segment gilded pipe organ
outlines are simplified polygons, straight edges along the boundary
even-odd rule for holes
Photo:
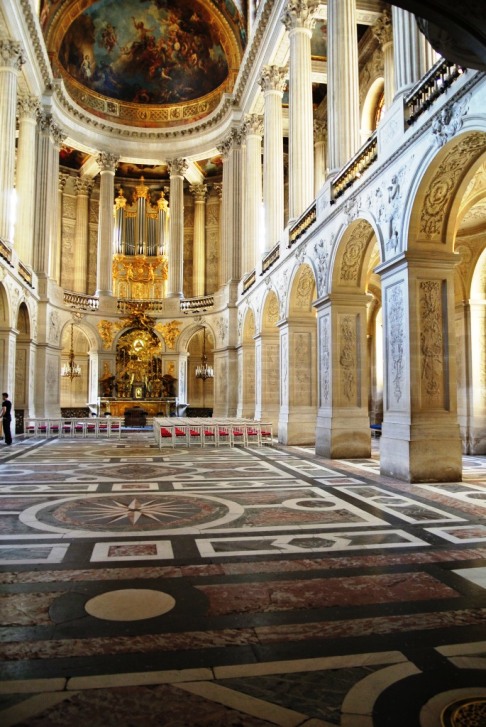
[[[119,298],[142,300],[164,298],[168,271],[167,251],[169,235],[169,206],[163,189],[157,191],[146,186],[143,177],[131,198],[127,199],[121,186],[114,204],[114,251],[112,271],[114,295]],[[154,199],[156,193],[160,196]]]

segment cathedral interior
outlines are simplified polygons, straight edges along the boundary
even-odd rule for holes
[[[0,723],[13,726],[170,727],[468,727],[486,725],[486,195],[486,25],[480,2],[340,0],[0,0],[0,379],[12,407],[12,446],[0,439]]]

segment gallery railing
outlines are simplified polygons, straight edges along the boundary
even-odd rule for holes
[[[289,240],[288,247],[290,248],[308,229],[316,220],[317,214],[316,203],[314,202],[299,218],[294,225],[289,228]]]
[[[97,297],[68,291],[64,291],[64,304],[70,307],[81,310],[90,310],[94,311],[99,309],[99,300]]]
[[[280,256],[280,243],[278,243],[262,258],[262,274],[271,268],[278,260]]]
[[[404,100],[405,113],[406,121],[409,126],[415,122],[419,117],[423,113],[427,110],[464,71],[462,67],[445,59],[440,59],[427,73],[418,84]]]
[[[181,312],[187,315],[189,313],[195,313],[206,312],[210,308],[214,306],[214,296],[207,296],[203,296],[180,300],[180,308]]]
[[[353,157],[336,176],[332,181],[331,186],[331,204],[362,176],[363,172],[370,167],[377,158],[378,153],[377,134],[375,131]]]

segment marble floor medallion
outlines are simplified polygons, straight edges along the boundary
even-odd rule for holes
[[[174,608],[175,604],[174,598],[168,594],[150,589],[122,589],[101,594],[89,600],[85,605],[85,609],[88,614],[99,619],[111,621],[137,621],[156,617],[165,614]]]

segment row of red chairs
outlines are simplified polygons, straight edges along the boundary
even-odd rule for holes
[[[79,437],[83,438],[92,437],[120,437],[123,418],[116,418],[107,417],[103,418],[26,418],[24,429],[25,436],[40,437]]]
[[[179,423],[168,423],[158,424],[154,421],[154,431],[160,447],[167,446],[219,446],[259,446],[272,443],[273,439],[272,425],[257,423],[220,423],[216,422],[196,424],[192,423],[184,424]]]

